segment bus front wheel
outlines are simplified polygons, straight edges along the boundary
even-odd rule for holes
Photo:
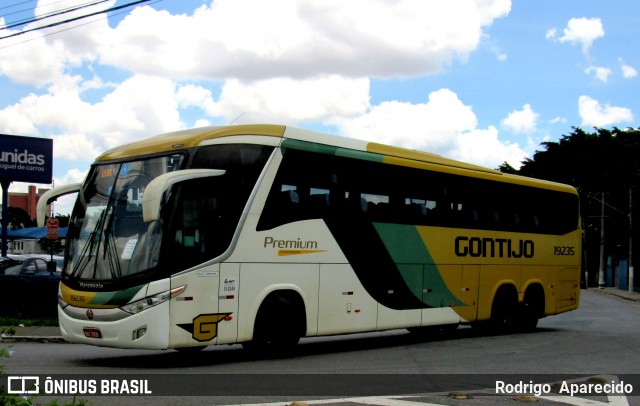
[[[261,356],[274,356],[278,357],[291,356],[306,328],[304,321],[304,305],[295,292],[285,294],[273,294],[267,297],[261,306],[256,317],[254,328],[253,340],[242,345],[247,349]]]

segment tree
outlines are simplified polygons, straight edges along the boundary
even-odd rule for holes
[[[522,175],[569,184],[577,188],[580,194],[583,225],[585,232],[585,257],[589,275],[596,276],[600,260],[599,255],[602,197],[604,193],[606,207],[605,214],[606,250],[607,256],[628,257],[630,233],[637,234],[635,229],[629,231],[629,193],[640,185],[640,129],[615,129],[611,130],[595,128],[593,134],[574,127],[570,135],[565,135],[557,142],[545,142],[541,144],[544,149],[535,153],[532,159],[526,159],[518,172]]]
[[[497,168],[496,169],[501,172],[511,174],[517,174],[518,172],[518,170],[516,169],[507,162],[505,161]]]
[[[36,222],[30,218],[29,214],[23,209],[18,207],[12,207],[7,207],[8,225],[8,229],[12,229],[12,230],[36,226]]]

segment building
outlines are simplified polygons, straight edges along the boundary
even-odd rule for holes
[[[24,210],[32,220],[35,220],[37,215],[37,204],[41,196],[50,189],[49,188],[37,189],[35,185],[30,185],[26,193],[15,193],[10,192],[8,195],[8,207],[19,208]],[[14,240],[9,240],[8,251],[13,254],[40,253],[46,253],[40,249],[36,239],[16,239]],[[49,212],[50,208],[48,205],[47,209]]]
[[[36,210],[39,199],[43,194],[51,189],[48,188],[42,189],[38,189],[33,185],[29,185],[27,193],[9,193],[8,198],[8,203],[9,207],[20,208],[24,210],[28,214],[31,219],[36,219]]]

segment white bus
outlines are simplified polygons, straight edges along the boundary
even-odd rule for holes
[[[44,206],[63,192],[79,191],[69,226],[58,310],[61,332],[67,341],[110,347],[160,349],[202,348],[209,345],[239,343],[255,347],[290,348],[303,337],[475,323],[533,328],[540,318],[578,308],[581,236],[578,194],[571,186],[515,176],[421,152],[276,125],[239,125],[194,129],[157,136],[111,150],[98,157],[82,185],[68,185],[50,192],[40,200],[40,221],[44,221]]]

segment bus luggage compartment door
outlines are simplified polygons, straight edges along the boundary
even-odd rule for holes
[[[580,267],[562,267],[557,272],[557,288],[556,313],[560,313],[578,308],[580,288]]]

